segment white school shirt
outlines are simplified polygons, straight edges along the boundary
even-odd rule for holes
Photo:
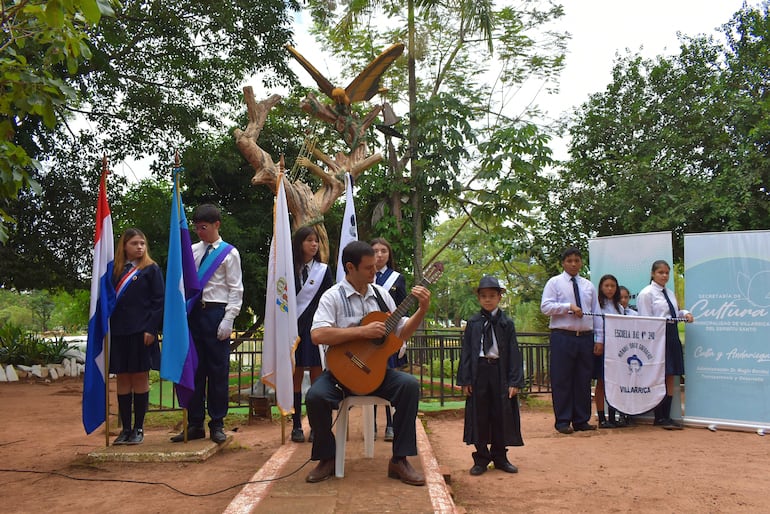
[[[554,329],[560,329],[580,332],[593,330],[595,342],[600,343],[604,342],[603,329],[603,321],[601,316],[584,316],[580,318],[570,313],[570,305],[576,303],[571,276],[564,270],[562,273],[549,279],[544,288],[541,303],[541,312],[550,317],[549,328]],[[601,313],[595,288],[590,281],[578,275],[576,277],[580,294],[582,310],[586,312]]]
[[[358,325],[364,316],[375,311],[381,311],[373,288],[377,288],[388,309],[392,312],[396,309],[394,301],[387,291],[375,284],[368,284],[367,291],[363,296],[345,279],[325,291],[321,297],[313,318],[312,331],[318,328],[330,327],[335,328],[346,328]],[[399,335],[408,317],[402,317],[393,333]]]
[[[669,306],[663,294],[663,287],[653,282],[641,290],[637,297],[637,310],[639,315],[644,316],[662,317],[667,318],[671,317]],[[666,288],[667,294],[677,314],[677,317],[683,317],[690,312],[683,309],[679,309],[675,294],[671,290]]]
[[[204,287],[201,297],[202,302],[227,303],[223,319],[235,319],[241,310],[243,291],[241,261],[237,248],[233,247]],[[192,245],[193,255],[197,269],[208,245],[203,240]],[[211,243],[215,250],[223,241],[221,237],[216,241]]]

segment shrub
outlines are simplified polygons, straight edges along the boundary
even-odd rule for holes
[[[14,365],[26,365],[56,363],[61,362],[64,353],[68,348],[68,344],[61,338],[50,340],[25,331],[20,327],[11,323],[7,323],[0,328],[0,363]]]
[[[454,360],[447,358],[443,360],[443,364],[439,359],[434,359],[431,363],[430,372],[432,377],[438,378],[440,377],[442,366],[443,368],[443,377],[450,377],[455,375],[459,364],[459,360]]]

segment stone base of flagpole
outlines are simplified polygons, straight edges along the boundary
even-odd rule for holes
[[[172,443],[169,439],[169,433],[159,433],[145,432],[143,443],[138,445],[123,445],[111,446],[90,452],[87,459],[91,462],[202,462],[226,447],[233,441],[233,436],[229,433],[225,442],[218,445],[207,438],[194,440],[183,443]]]

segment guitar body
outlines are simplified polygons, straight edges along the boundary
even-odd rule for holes
[[[383,340],[363,339],[330,346],[326,353],[326,361],[327,367],[341,385],[358,395],[364,395],[369,394],[378,388],[383,382],[389,357],[398,351],[404,342],[392,333]],[[388,312],[373,311],[362,319],[361,326],[377,321],[385,322],[389,316]]]

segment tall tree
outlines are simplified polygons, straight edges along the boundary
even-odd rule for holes
[[[393,203],[374,229],[380,232],[397,233],[412,228],[411,247],[402,248],[414,257],[411,267],[418,276],[422,265],[423,230],[430,227],[440,209],[459,210],[458,197],[469,207],[494,195],[501,177],[478,173],[481,159],[494,159],[484,152],[494,147],[484,145],[499,133],[515,136],[516,145],[528,155],[519,159],[534,168],[548,160],[548,151],[538,144],[543,139],[537,126],[531,123],[537,114],[536,104],[528,102],[515,106],[507,101],[532,78],[547,86],[562,67],[565,35],[545,29],[549,23],[563,14],[560,5],[548,5],[544,10],[526,1],[519,10],[509,7],[494,9],[492,2],[461,0],[445,2],[409,0],[404,13],[404,3],[391,1],[350,2],[340,16],[330,9],[328,2],[310,0],[310,4],[316,23],[316,33],[327,48],[346,64],[343,69],[357,69],[355,63],[368,59],[384,44],[408,38],[407,81],[403,79],[404,63],[397,63],[388,79],[386,96],[392,103],[408,98],[408,132],[397,153],[409,159],[408,176],[395,169],[364,175],[360,191],[368,200],[361,203],[377,206],[384,197],[397,202],[407,199],[400,210]],[[508,210],[505,217],[515,224],[522,221],[524,211]],[[520,171],[509,167],[514,161],[497,161],[509,178]],[[403,212],[405,220],[393,219],[393,213]],[[472,189],[466,181],[471,176],[477,177]],[[539,168],[529,177],[533,181],[543,170]],[[502,197],[493,199],[502,205]],[[489,173],[495,166],[486,166]]]
[[[37,183],[30,174],[31,169],[40,168],[36,142],[24,134],[29,126],[42,125],[51,131],[61,118],[61,107],[75,100],[76,95],[66,79],[75,74],[80,64],[92,56],[87,41],[89,27],[98,23],[103,15],[113,15],[113,0],[71,0],[64,2],[57,0],[2,0],[0,20],[3,36],[0,46],[0,243],[6,243],[8,236],[6,224],[14,220],[6,209],[8,201],[13,201],[23,187],[37,187]]]
[[[85,64],[66,73],[61,65],[47,68],[52,78],[75,94],[52,107],[67,122],[50,129],[39,116],[17,127],[14,141],[43,166],[29,173],[50,191],[24,190],[21,200],[10,205],[8,213],[18,221],[11,226],[9,245],[1,249],[3,267],[11,270],[20,287],[72,287],[84,278],[83,256],[90,254],[99,159],[106,153],[113,164],[127,157],[156,156],[153,168],[160,177],[168,177],[174,149],[202,145],[232,124],[232,113],[241,112],[240,88],[245,78],[257,74],[266,86],[290,81],[283,45],[290,39],[289,13],[299,7],[295,1],[267,0],[261,2],[184,0],[170,3],[159,0],[127,0],[116,9],[114,16],[87,30],[90,48]],[[118,179],[111,177],[116,193],[123,192]],[[33,265],[33,277],[23,275],[24,268]],[[41,256],[50,256],[43,265],[34,265]],[[242,187],[248,187],[248,175],[244,173]],[[63,3],[92,4],[95,0]],[[63,2],[49,1],[47,9]],[[46,2],[18,2],[39,5]]]
[[[648,60],[631,54],[617,60],[610,85],[579,108],[571,125],[570,158],[542,200],[546,219],[538,239],[553,257],[566,244],[584,244],[588,237],[640,232],[672,230],[676,236],[675,257],[681,258],[683,233],[766,228],[770,222],[768,196],[770,162],[768,120],[770,109],[767,88],[770,77],[770,26],[767,3],[762,9],[743,7],[723,28],[728,44],[720,44],[712,37],[683,38],[679,55]]]

